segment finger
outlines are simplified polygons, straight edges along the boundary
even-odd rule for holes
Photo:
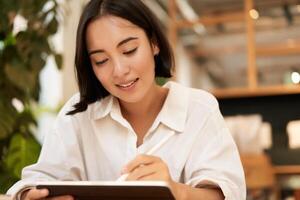
[[[131,181],[138,180],[143,177],[155,173],[160,170],[158,165],[154,163],[152,164],[146,165],[142,165],[136,168],[130,173],[129,174],[127,178],[126,179],[127,181]]]
[[[138,181],[168,181],[164,179],[163,179],[159,173],[152,173],[154,174],[150,174],[146,176],[141,177]]]
[[[141,165],[148,165],[153,163],[156,162],[160,161],[160,158],[153,156],[146,155],[142,154],[141,154],[137,156],[136,157],[136,158],[131,161],[123,168],[122,173],[129,173],[133,171],[133,170]]]
[[[150,165],[148,165],[144,167],[140,167],[133,171],[129,179],[132,178],[136,180],[146,180],[161,181],[165,181],[167,182],[173,179],[171,177],[170,175],[168,166],[162,161],[158,162],[156,162]],[[148,179],[144,178],[147,177],[148,177]]]
[[[48,196],[49,192],[47,189],[33,189],[29,190],[25,195],[24,193],[24,199],[27,200],[27,199],[30,200],[40,199],[44,198]]]

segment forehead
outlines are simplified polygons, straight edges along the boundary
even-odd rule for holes
[[[95,22],[100,22],[105,23],[105,22],[111,25],[120,27],[121,28],[139,28],[139,27],[133,24],[133,23],[128,20],[117,16],[111,15],[106,15],[99,17],[92,21],[92,23]]]
[[[135,35],[137,36],[141,34],[144,34],[144,30],[131,22],[125,19],[118,17],[110,15],[106,15],[108,16],[102,16],[92,21],[88,24],[86,32],[86,36],[87,44],[91,43],[91,41],[100,40],[111,41],[120,39],[130,35]]]

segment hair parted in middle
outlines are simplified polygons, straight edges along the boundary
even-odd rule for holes
[[[87,27],[91,22],[104,16],[110,15],[122,18],[143,29],[150,43],[151,42],[158,46],[160,50],[158,54],[154,56],[155,66],[155,77],[161,77],[170,78],[172,69],[174,66],[174,56],[170,45],[155,14],[140,0],[91,0],[85,7],[82,13],[77,30],[75,60],[75,71],[80,94],[80,101],[74,105],[74,109],[66,114],[70,115],[87,110],[88,105],[109,95],[109,93],[102,85],[95,75],[93,71],[88,52],[86,42],[86,33]]]

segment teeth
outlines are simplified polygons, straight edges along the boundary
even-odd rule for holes
[[[127,84],[121,84],[118,86],[124,87],[128,87],[132,85],[135,81],[133,81]]]

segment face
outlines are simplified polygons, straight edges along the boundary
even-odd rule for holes
[[[103,86],[108,92],[122,101],[132,103],[142,101],[145,96],[155,87],[155,68],[154,55],[159,53],[158,47],[150,42],[145,33],[144,30],[124,19],[118,17],[107,15],[93,21],[88,26],[86,36],[87,47],[94,73]]]

